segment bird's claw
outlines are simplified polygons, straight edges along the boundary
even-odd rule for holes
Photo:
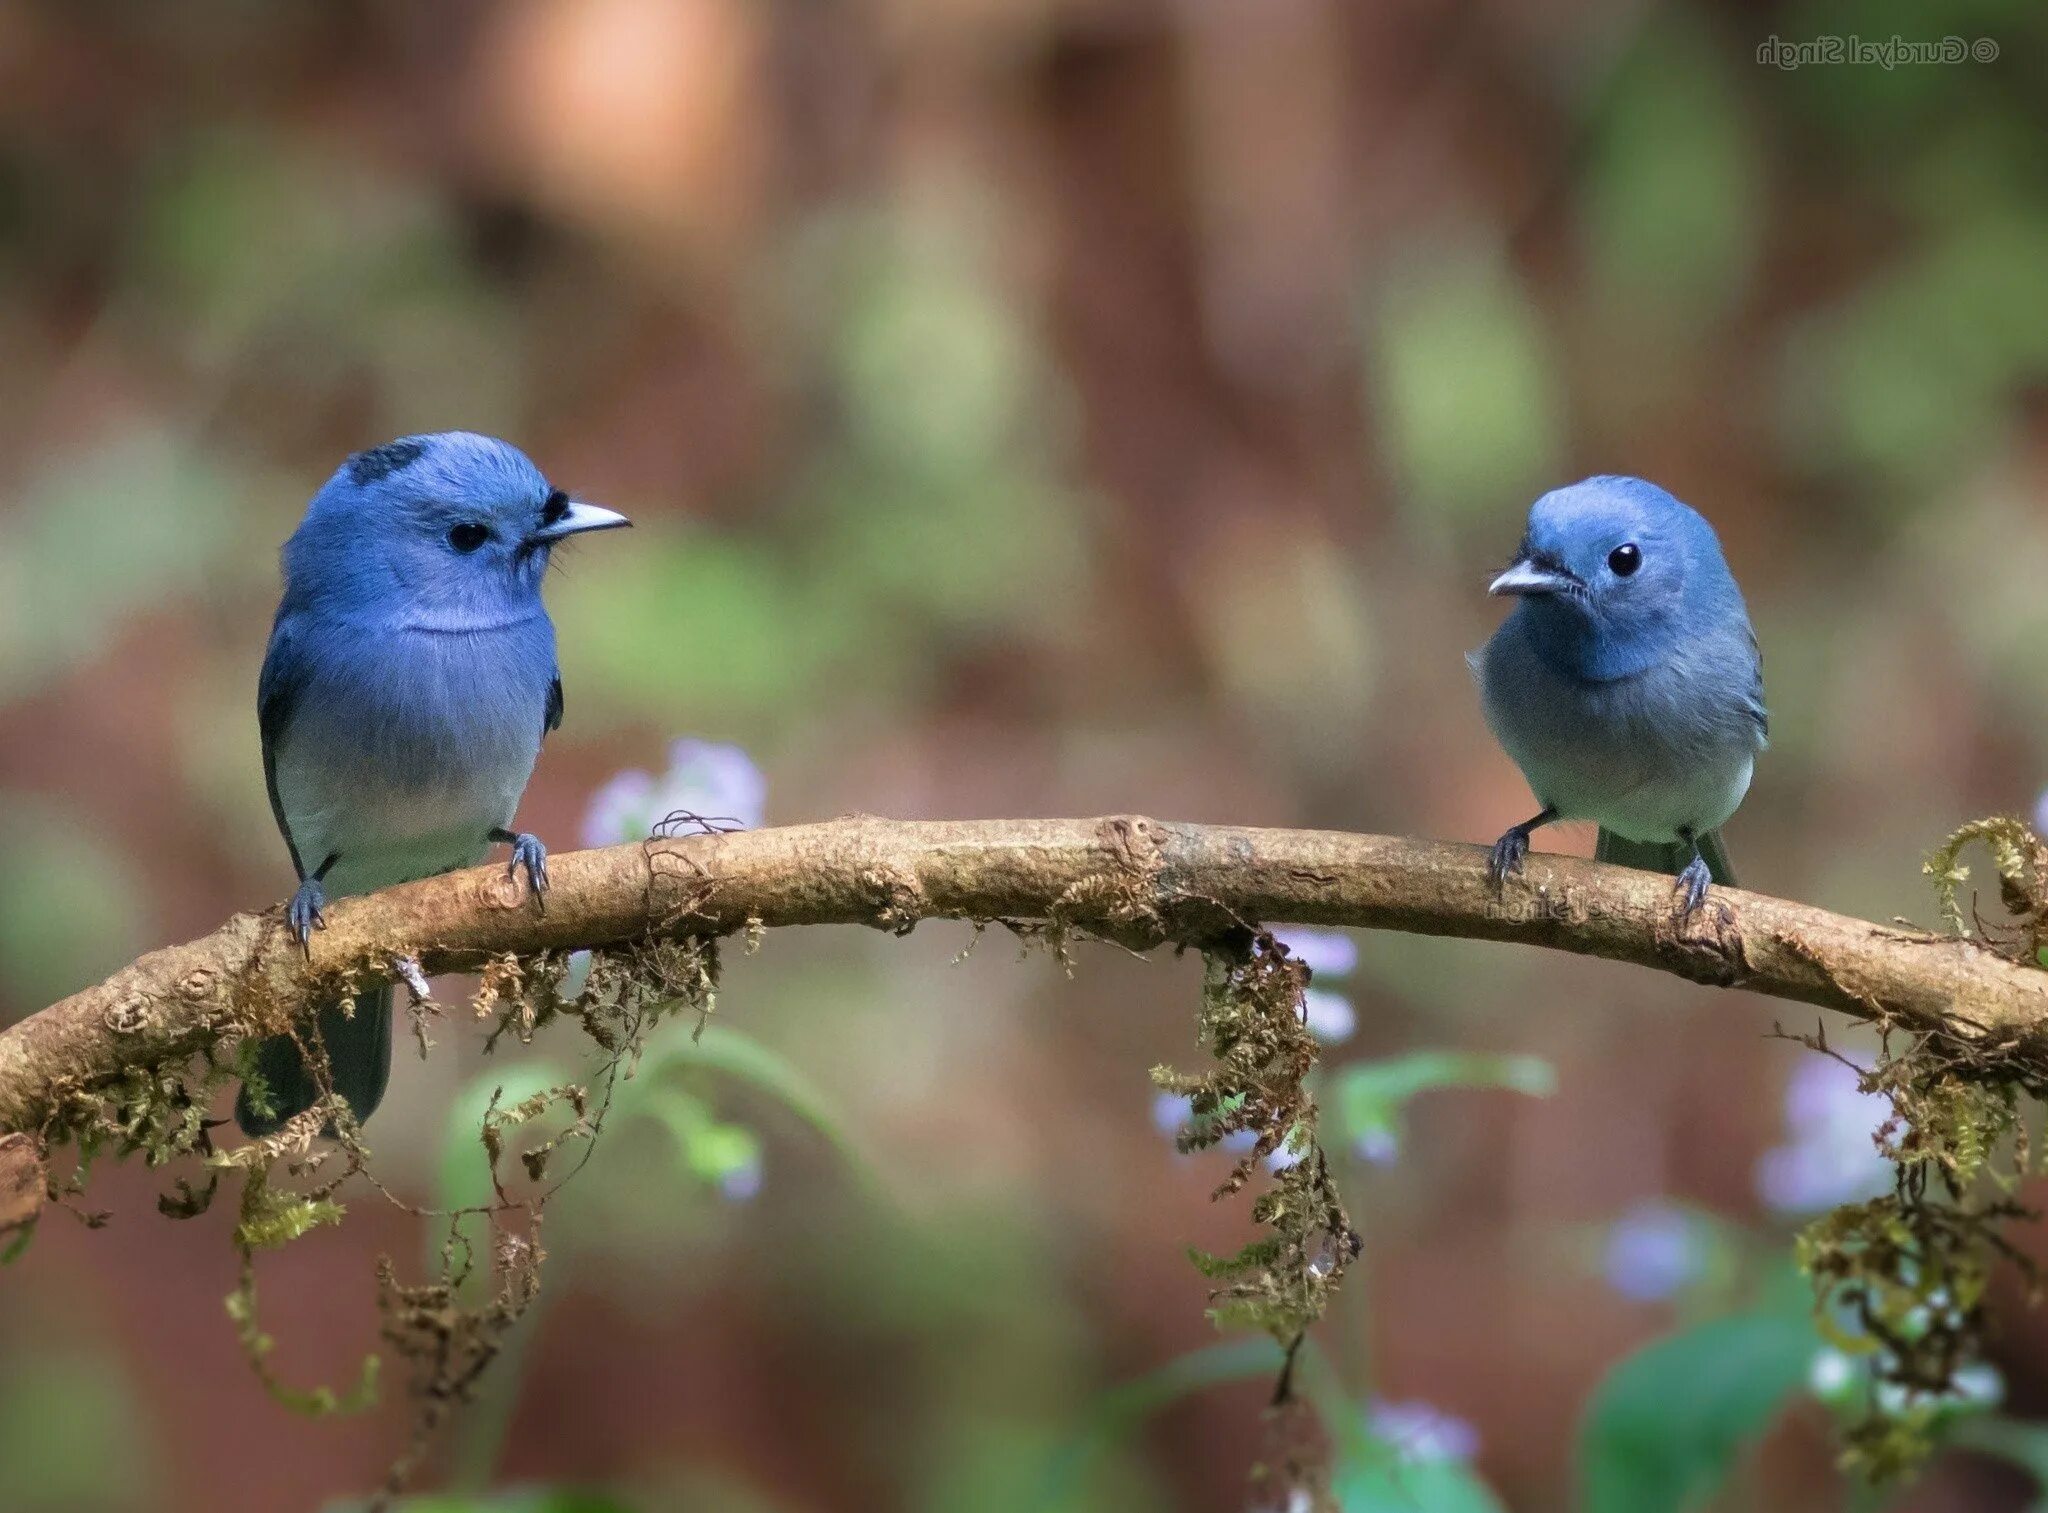
[[[325,899],[323,886],[317,877],[306,877],[300,884],[289,903],[287,911],[288,923],[302,950],[309,950],[309,939],[313,929],[325,929],[324,910]]]
[[[1496,889],[1503,888],[1508,877],[1520,873],[1529,848],[1529,832],[1518,826],[1504,833],[1493,847],[1489,864],[1489,873]]]
[[[526,872],[530,890],[538,902],[547,891],[549,883],[546,861],[547,849],[537,836],[522,831],[511,838],[511,856],[507,872],[508,876],[516,875],[523,865]]]
[[[1705,901],[1711,881],[1711,871],[1704,857],[1696,855],[1677,876],[1676,891],[1680,897],[1679,912],[1681,919],[1689,918]]]

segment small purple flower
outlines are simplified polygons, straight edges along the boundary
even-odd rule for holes
[[[1374,1165],[1391,1165],[1398,1159],[1400,1151],[1399,1137],[1393,1129],[1376,1126],[1362,1131],[1354,1140],[1353,1149],[1360,1158]]]
[[[1344,977],[1355,971],[1359,957],[1358,945],[1354,937],[1339,931],[1298,927],[1274,932],[1275,939],[1287,948],[1290,955],[1303,962],[1314,976],[1320,978]]]
[[[750,1201],[760,1193],[763,1180],[763,1166],[757,1151],[750,1159],[729,1168],[720,1175],[717,1184],[722,1195],[728,1202],[741,1203]]]
[[[1377,1399],[1369,1408],[1368,1421],[1371,1432],[1395,1451],[1405,1464],[1450,1461],[1467,1462],[1476,1456],[1480,1446],[1478,1433],[1471,1424],[1422,1401],[1389,1402]]]
[[[1602,1270],[1610,1286],[1625,1298],[1643,1303],[1669,1299],[1702,1277],[1706,1260],[1699,1224],[1683,1211],[1667,1203],[1652,1201],[1637,1205],[1610,1227],[1603,1253]]]
[[[1805,1214],[1876,1196],[1892,1183],[1892,1168],[1875,1146],[1873,1135],[1892,1115],[1891,1101],[1882,1094],[1862,1092],[1857,1069],[1869,1064],[1859,1057],[1852,1066],[1829,1056],[1802,1057],[1787,1081],[1784,1111],[1791,1139],[1762,1155],[1756,1171],[1757,1189],[1765,1204],[1784,1214]]]
[[[1192,1117],[1192,1099],[1187,1095],[1164,1091],[1155,1094],[1152,1109],[1154,1123],[1159,1132],[1170,1137],[1176,1136]]]
[[[766,778],[739,746],[682,738],[671,744],[667,769],[658,777],[638,769],[622,770],[593,793],[583,822],[582,839],[587,846],[601,846],[644,839],[669,816],[691,817],[754,829],[764,823]]]
[[[1349,935],[1335,930],[1297,928],[1275,932],[1275,939],[1308,968],[1313,980],[1344,978],[1355,970],[1359,957],[1357,942]],[[1312,1034],[1324,1044],[1337,1045],[1351,1038],[1356,1031],[1357,1013],[1347,996],[1326,987],[1311,986],[1305,994],[1306,1024]]]
[[[764,823],[766,779],[740,746],[682,738],[671,744],[668,767],[655,801],[668,806],[652,817],[657,824],[666,814],[678,811],[735,822],[745,828],[757,828]]]
[[[629,769],[616,774],[597,789],[588,803],[581,831],[584,846],[595,848],[644,838],[648,828],[646,817],[651,810],[656,782],[654,777],[643,770]]]
[[[2044,789],[2038,800],[2033,813],[2033,827],[2037,835],[2048,838],[2048,789]]]

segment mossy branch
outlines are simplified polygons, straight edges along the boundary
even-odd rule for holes
[[[149,953],[111,977],[0,1032],[0,1129],[43,1134],[61,1126],[64,1105],[132,1069],[195,1053],[227,1037],[279,1031],[323,999],[400,975],[401,962],[432,972],[481,969],[495,958],[674,936],[703,936],[798,924],[861,924],[903,933],[925,918],[998,921],[1055,935],[1091,933],[1139,950],[1170,943],[1207,947],[1251,923],[1343,925],[1530,944],[1612,959],[1959,1039],[1988,1054],[2048,1063],[2048,976],[1971,939],[1870,923],[1764,895],[1719,888],[1689,922],[1675,918],[1670,881],[1643,872],[1540,854],[1498,895],[1478,846],[1369,835],[1180,824],[1139,817],[908,823],[858,815],[818,824],[676,837],[554,856],[544,912],[500,864],[334,902],[308,956],[286,934],[279,911],[238,915],[203,939]]]

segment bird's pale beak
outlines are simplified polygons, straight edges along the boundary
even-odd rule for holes
[[[581,533],[628,527],[633,523],[621,513],[579,500],[572,500],[560,518],[532,534],[528,539],[535,544],[547,544]]]
[[[1487,592],[1494,596],[1537,596],[1565,591],[1577,586],[1577,581],[1569,575],[1540,565],[1526,557],[1515,562],[1491,582]]]

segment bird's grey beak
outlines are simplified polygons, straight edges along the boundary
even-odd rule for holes
[[[1525,557],[1515,562],[1491,582],[1487,592],[1493,596],[1534,596],[1560,592],[1576,586],[1576,581],[1568,575],[1538,565]]]
[[[621,513],[579,500],[572,500],[560,518],[532,534],[529,540],[537,544],[551,543],[577,534],[632,526],[630,519]]]

